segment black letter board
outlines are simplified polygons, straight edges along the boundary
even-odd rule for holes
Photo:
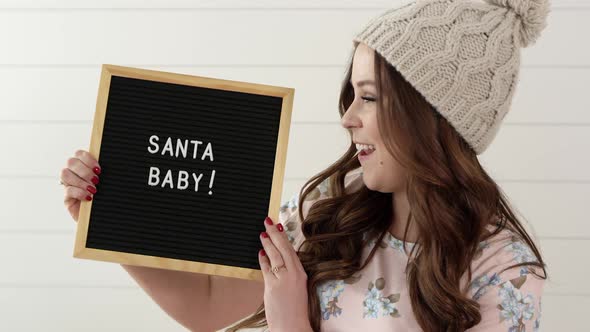
[[[279,214],[294,93],[294,89],[280,87],[104,64],[102,70],[89,151],[100,163],[102,171],[93,201],[82,201],[77,228],[74,257],[175,270],[179,270],[263,281],[258,261],[258,251],[262,246],[258,236],[264,229],[263,219],[268,215],[276,222]]]

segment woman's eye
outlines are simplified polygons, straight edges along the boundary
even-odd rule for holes
[[[371,97],[361,97],[361,99],[362,99],[369,102],[375,102],[376,99]]]

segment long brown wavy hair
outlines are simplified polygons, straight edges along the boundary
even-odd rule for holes
[[[478,243],[508,228],[520,239],[526,242],[538,260],[516,264],[510,267],[529,265],[543,268],[544,276],[537,274],[534,268],[529,271],[543,279],[547,279],[546,265],[537,247],[517,218],[504,193],[482,167],[473,149],[455,130],[394,67],[387,63],[378,52],[374,52],[375,74],[378,97],[377,119],[379,130],[389,152],[407,171],[406,191],[410,210],[403,238],[404,243],[411,222],[417,226],[419,246],[413,246],[408,260],[407,271],[408,289],[414,315],[424,331],[463,331],[481,322],[478,302],[469,297],[460,286],[461,276],[468,271],[468,281],[472,279],[471,263],[478,248]],[[330,197],[314,202],[304,220],[302,209],[298,209],[302,232],[305,239],[296,250],[307,275],[308,311],[312,329],[320,332],[321,310],[316,287],[328,280],[343,280],[351,277],[369,263],[379,246],[374,246],[365,262],[361,263],[362,248],[372,239],[381,242],[391,225],[393,213],[392,194],[373,191],[364,186],[353,192],[345,191],[344,177],[347,173],[360,167],[351,130],[347,128],[351,141],[348,151],[328,168],[310,178],[301,189],[298,204],[300,208],[308,195],[325,180],[329,182]],[[341,118],[354,100],[354,91],[350,82],[353,64],[350,60],[341,89],[338,107]],[[263,302],[254,314],[225,331],[233,332],[241,328],[267,326]],[[486,233],[485,226],[491,223],[498,225],[494,231]]]

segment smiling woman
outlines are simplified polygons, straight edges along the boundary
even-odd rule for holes
[[[509,108],[518,81],[520,49],[533,43],[545,26],[549,3],[545,0],[416,0],[386,11],[370,21],[353,39],[353,52],[343,81],[338,105],[342,125],[349,133],[351,146],[335,163],[307,180],[297,196],[282,205],[280,219],[306,273],[307,287],[292,287],[289,293],[301,298],[300,292],[307,292],[309,320],[314,331],[427,331],[431,332],[466,331],[534,331],[540,327],[541,299],[547,275],[546,265],[534,240],[517,217],[502,191],[476,158],[488,148],[496,135]],[[287,314],[290,308],[266,307],[266,298],[258,310],[248,318],[225,330],[231,332],[276,321]]]

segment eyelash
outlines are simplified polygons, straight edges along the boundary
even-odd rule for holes
[[[362,97],[360,98],[366,101],[373,102],[377,101],[376,100],[375,98],[367,97]]]

